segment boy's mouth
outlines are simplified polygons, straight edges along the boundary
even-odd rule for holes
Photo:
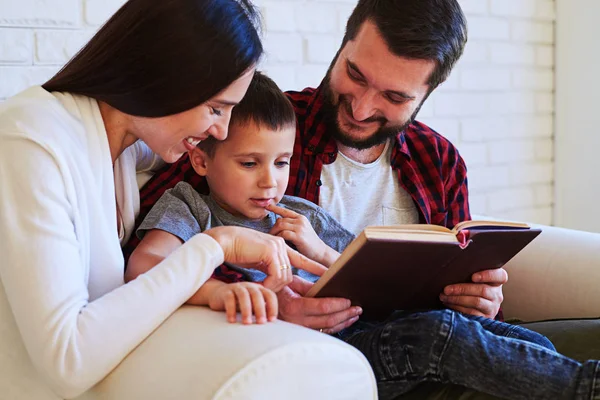
[[[250,198],[251,202],[255,204],[257,206],[262,208],[266,208],[271,202],[275,202],[273,198]]]

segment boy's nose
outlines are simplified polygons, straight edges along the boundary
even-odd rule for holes
[[[271,171],[269,170],[268,170],[263,173],[261,180],[259,183],[260,187],[267,188],[276,187],[277,183],[275,178]]]

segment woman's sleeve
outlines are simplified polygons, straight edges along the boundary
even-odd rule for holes
[[[75,397],[100,381],[173,312],[188,299],[223,261],[223,253],[218,243],[207,235],[199,234],[175,251],[171,256],[144,275],[126,285],[112,284],[118,288],[90,302],[87,281],[105,281],[121,265],[107,265],[92,271],[86,266],[81,244],[90,240],[87,232],[77,232],[73,221],[76,217],[71,185],[65,179],[65,167],[51,150],[37,143],[20,138],[10,139],[3,138],[0,153],[0,176],[2,199],[0,206],[0,278],[25,345],[35,366],[57,394],[66,398]],[[114,264],[123,262],[116,256]]]
[[[153,172],[165,165],[165,162],[145,144],[145,142],[139,140],[133,145],[136,153],[136,169],[137,173],[142,173]]]

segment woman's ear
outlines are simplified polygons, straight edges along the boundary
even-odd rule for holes
[[[207,166],[209,158],[207,154],[199,148],[197,147],[188,152],[189,156],[192,166],[197,173],[202,176],[206,176],[208,172],[208,166]]]

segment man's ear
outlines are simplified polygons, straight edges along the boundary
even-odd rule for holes
[[[202,176],[206,176],[208,171],[208,166],[207,166],[209,158],[207,154],[202,150],[197,147],[192,150],[188,151],[189,156],[192,166],[197,173]]]

